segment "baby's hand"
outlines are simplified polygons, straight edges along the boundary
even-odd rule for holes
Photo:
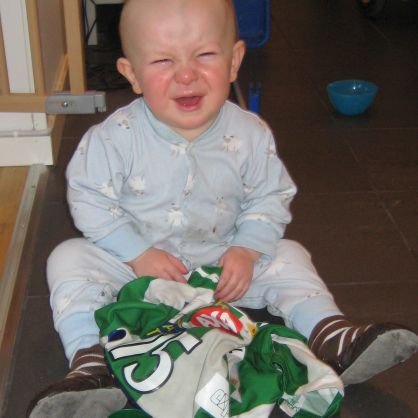
[[[150,276],[186,283],[187,281],[183,276],[188,273],[187,269],[181,261],[166,251],[151,247],[133,260],[127,263],[134,271],[138,277],[146,276]]]
[[[246,293],[250,285],[253,275],[255,261],[262,255],[258,252],[244,247],[230,247],[220,259],[219,264],[223,269],[215,295],[217,299],[227,302],[238,300]]]

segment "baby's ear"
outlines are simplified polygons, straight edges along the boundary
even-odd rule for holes
[[[116,64],[118,72],[122,75],[128,80],[132,87],[132,90],[137,94],[141,94],[142,90],[137,79],[132,65],[128,59],[123,57],[118,59]]]
[[[230,82],[234,82],[236,80],[238,73],[240,67],[245,54],[246,48],[244,41],[240,40],[234,44],[232,54],[232,60],[230,74]]]

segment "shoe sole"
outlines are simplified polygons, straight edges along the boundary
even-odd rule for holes
[[[98,418],[108,417],[111,413],[121,409],[126,405],[127,401],[126,397],[120,389],[113,387],[105,388],[93,389],[76,392],[64,392],[47,397],[39,401],[29,415],[28,418]]]
[[[401,329],[394,329],[386,332],[378,336],[352,364],[340,376],[345,386],[363,382],[380,373],[410,358],[414,353],[418,351],[418,336],[414,333],[410,331]]]

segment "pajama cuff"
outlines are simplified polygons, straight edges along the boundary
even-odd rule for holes
[[[133,226],[129,224],[124,224],[103,238],[95,242],[99,246],[108,252],[112,254],[124,262],[131,261],[146,250],[152,246],[141,237]]]
[[[266,223],[258,221],[247,221],[241,224],[230,245],[235,246],[239,246],[252,249],[271,257],[275,256],[277,244],[279,237],[276,230]]]

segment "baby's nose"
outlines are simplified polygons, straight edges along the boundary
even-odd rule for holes
[[[193,65],[191,64],[184,64],[179,66],[176,72],[176,82],[181,84],[185,84],[187,85],[197,80],[198,76],[197,72]]]

